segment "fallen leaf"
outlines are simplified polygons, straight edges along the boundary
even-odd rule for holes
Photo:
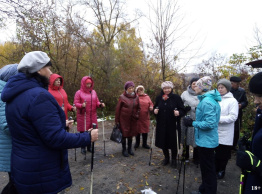
[[[174,179],[176,179],[176,176],[174,176]]]
[[[83,189],[84,191],[84,187],[80,187],[81,192]]]
[[[121,187],[118,185],[117,188],[117,190]]]
[[[149,185],[147,181],[146,182],[147,187]]]

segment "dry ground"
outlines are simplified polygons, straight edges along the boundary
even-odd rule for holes
[[[177,192],[178,179],[179,183],[178,193],[183,194],[183,172],[184,168],[181,169],[181,174],[179,180],[180,161],[177,169],[174,169],[169,166],[161,166],[161,161],[163,157],[162,151],[154,146],[153,147],[152,162],[150,167],[149,162],[150,151],[142,148],[141,147],[135,151],[135,156],[126,158],[121,155],[121,145],[113,142],[109,140],[110,135],[113,127],[113,121],[105,121],[105,134],[106,156],[104,156],[104,145],[103,141],[101,123],[99,123],[100,129],[99,141],[95,143],[95,154],[93,172],[93,194],[134,193],[141,193],[141,191],[147,187],[149,187],[158,194],[173,194]],[[84,193],[86,194],[90,192],[90,170],[91,154],[87,153],[86,161],[81,153],[79,147],[76,151],[76,162],[75,159],[75,149],[69,149],[69,156],[70,166],[73,182],[72,186],[61,193],[70,194],[79,194]],[[232,154],[232,158],[229,162],[227,167],[226,174],[223,180],[218,180],[218,194],[233,194],[238,193],[240,169],[235,164],[235,154]],[[191,191],[197,190],[201,182],[200,167],[195,166],[191,161],[186,164],[184,191],[185,194],[190,194]],[[4,187],[8,180],[7,173],[0,172],[0,190]],[[151,143],[152,129],[149,134],[148,143]],[[135,139],[133,139],[133,144],[135,143]]]

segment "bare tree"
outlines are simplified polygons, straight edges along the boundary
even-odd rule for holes
[[[190,40],[183,44],[178,43],[182,40],[185,40],[184,34],[188,29],[184,22],[184,16],[181,12],[181,8],[178,4],[178,0],[157,0],[156,3],[150,2],[149,5],[149,18],[151,31],[153,35],[153,38],[156,43],[157,47],[156,51],[158,54],[161,65],[162,79],[165,80],[169,77],[174,75],[178,71],[180,71],[176,65],[176,61],[181,57],[182,53],[186,52],[193,43],[195,41],[196,35]],[[188,62],[192,58],[196,56],[200,48],[195,50],[193,55],[189,56]],[[173,71],[175,73],[166,73]],[[183,68],[187,65],[185,64],[182,68]]]

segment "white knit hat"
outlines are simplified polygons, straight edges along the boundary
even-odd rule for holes
[[[161,88],[164,89],[165,87],[169,87],[173,89],[173,87],[174,87],[172,82],[170,81],[166,81],[161,84]]]
[[[30,73],[34,73],[38,71],[46,65],[50,60],[50,59],[46,53],[41,51],[32,51],[34,52],[30,52],[25,55],[20,62],[17,68],[19,72],[21,72],[26,73],[26,72]]]
[[[144,87],[142,85],[138,85],[135,90],[136,94],[138,92],[136,91],[140,88],[144,89],[142,90],[145,91]]]

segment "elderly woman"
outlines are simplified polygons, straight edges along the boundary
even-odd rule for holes
[[[188,115],[194,120],[195,120],[195,116],[196,108],[199,102],[197,95],[195,91],[196,86],[196,82],[197,82],[199,78],[193,78],[190,80],[190,84],[187,88],[187,90],[182,93],[181,97]],[[197,164],[198,164],[198,154],[197,147],[195,142],[194,133],[194,129],[193,127],[189,127],[188,126],[187,131],[183,121],[182,123],[181,121],[181,142],[184,142],[184,138],[186,138],[186,153],[185,159],[188,160],[189,158],[189,145],[193,146],[194,148],[193,155],[194,163]],[[184,133],[188,132],[187,133],[187,134]]]
[[[125,84],[124,89],[125,89],[124,93],[120,95],[118,103],[116,107],[115,120],[116,125],[119,125],[122,133],[122,153],[124,157],[128,157],[130,155],[134,155],[134,153],[132,150],[132,140],[133,136],[137,136],[138,132],[137,123],[139,116],[140,110],[139,99],[135,92],[134,93],[135,86],[133,82],[128,80]],[[126,139],[128,139],[128,149],[126,149]]]
[[[97,108],[101,107],[105,107],[105,104],[100,102],[97,95],[96,91],[94,89],[94,82],[92,78],[88,76],[84,76],[81,80],[81,85],[79,90],[75,93],[74,100],[74,104],[76,105],[77,111],[77,129],[80,133],[84,133],[86,131],[91,128],[93,123],[97,124]],[[86,149],[85,147],[81,147],[81,152],[82,154],[86,154]],[[92,152],[91,145],[87,145],[87,151]]]
[[[173,93],[173,83],[170,81],[166,81],[161,84],[162,91],[159,96],[157,96],[154,107],[154,113],[156,116],[157,123],[156,130],[156,136],[155,143],[156,147],[161,148],[165,157],[165,159],[161,162],[164,166],[168,164],[170,159],[169,154],[169,149],[171,149],[172,159],[171,166],[176,169],[177,164],[176,160],[177,152],[178,139],[176,131],[177,130],[177,125],[180,121],[180,117],[185,115],[185,112],[183,102],[179,95]]]
[[[234,122],[237,120],[239,108],[238,107],[238,103],[231,92],[230,93],[231,85],[231,84],[229,80],[225,79],[220,79],[217,83],[217,87],[218,91],[220,94],[222,99],[219,103],[221,108],[220,117],[218,128],[219,142],[219,146],[215,148],[216,155],[215,156],[215,160],[217,177],[218,179],[222,179],[225,175],[225,171],[228,161],[231,157],[231,150],[233,145],[234,133]]]
[[[51,74],[49,81],[49,86],[48,90],[54,97],[58,103],[60,107],[64,110],[66,118],[67,120],[68,118],[68,111],[76,111],[76,107],[71,106],[68,101],[68,97],[66,92],[63,88],[64,84],[64,80],[63,80],[62,76],[61,76],[57,74]]]
[[[136,137],[136,142],[134,147],[135,149],[139,147],[140,143],[140,138],[142,132],[143,143],[142,146],[146,149],[150,149],[150,148],[147,144],[147,139],[149,130],[150,122],[150,111],[154,110],[153,109],[153,104],[150,98],[147,94],[144,93],[145,90],[143,86],[141,85],[140,85],[136,87],[136,92],[139,97],[139,101],[141,110],[140,109],[140,114],[138,122],[138,130],[139,134]]]

